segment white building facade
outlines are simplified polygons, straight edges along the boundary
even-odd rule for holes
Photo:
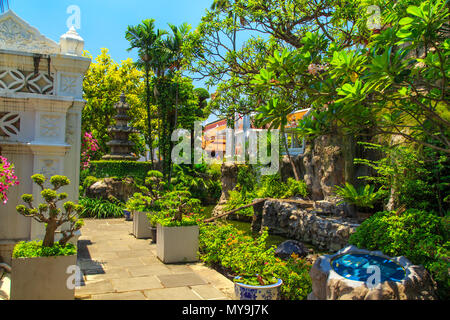
[[[14,164],[21,185],[12,187],[8,194],[9,200],[6,205],[0,204],[0,258],[8,262],[8,252],[17,241],[41,239],[44,233],[44,226],[30,218],[23,217],[16,212],[15,207],[22,203],[20,196],[25,193],[33,194],[37,205],[41,200],[39,187],[34,186],[29,176],[39,173],[49,178],[54,175],[65,175],[71,180],[71,184],[63,190],[69,194],[68,200],[78,202],[81,137],[81,113],[85,103],[82,97],[82,89],[83,77],[90,64],[90,59],[82,57],[84,42],[73,28],[61,37],[59,44],[45,37],[10,10],[0,16],[0,154]]]

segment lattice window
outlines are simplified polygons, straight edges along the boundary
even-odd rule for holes
[[[0,92],[14,93],[18,92],[33,93],[48,95],[54,95],[54,73],[49,74],[45,72],[23,71],[15,69],[0,69]]]
[[[20,115],[17,113],[4,112],[0,112],[0,136],[3,137],[11,137],[16,136],[19,134],[20,130]]]

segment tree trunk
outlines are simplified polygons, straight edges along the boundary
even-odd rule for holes
[[[345,135],[344,137],[343,135],[343,144],[344,168],[344,176],[345,182],[347,182],[353,185],[355,184],[355,170],[354,166],[355,150],[355,140],[353,136],[349,135]]]
[[[282,131],[282,138],[284,141],[284,143],[287,155],[293,170],[294,176],[297,181],[301,180],[300,179],[297,169],[293,160],[291,156],[290,155],[288,148],[287,139],[285,135],[284,131]]]
[[[173,130],[176,130],[177,126],[178,118],[178,109],[179,91],[179,84],[177,80],[176,89],[176,98],[175,113],[175,117]],[[173,163],[171,160],[169,164],[169,171],[168,184],[169,188],[171,184],[172,171],[173,169]],[[170,151],[170,155],[171,157],[172,149],[172,141],[170,140],[171,143],[170,144],[171,146]]]
[[[45,236],[43,242],[43,246],[46,247],[52,247],[54,244],[54,238],[55,232],[57,228],[57,224],[56,220],[52,219],[49,219],[51,220],[47,223]]]
[[[153,149],[152,128],[151,120],[152,120],[150,109],[150,96],[149,75],[149,71],[148,62],[146,65],[146,99],[148,127],[148,138],[150,151],[151,165],[152,170],[154,170]]]

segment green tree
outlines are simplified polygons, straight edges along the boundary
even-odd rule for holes
[[[144,87],[142,84],[143,73],[136,69],[131,59],[124,60],[120,65],[114,61],[108,53],[108,49],[103,48],[101,53],[90,66],[89,70],[86,72],[83,84],[83,97],[87,102],[82,113],[82,135],[86,132],[92,132],[94,138],[98,141],[101,152],[98,154],[100,156],[109,152],[108,148],[106,144],[110,139],[107,129],[114,124],[114,119],[115,113],[114,106],[119,100],[120,95],[123,91],[127,96],[127,101],[131,107],[130,115],[131,117],[131,124],[137,128],[142,132],[146,131],[147,125],[140,120],[145,117],[145,110],[140,98],[144,92]],[[135,152],[140,155],[145,151],[145,147],[140,140],[138,135],[135,134],[130,137],[136,143]]]
[[[136,26],[128,26],[125,37],[130,43],[129,52],[133,49],[138,49],[139,60],[136,62],[136,66],[141,69],[144,69],[145,73],[146,95],[147,119],[148,128],[147,141],[150,150],[152,167],[154,165],[152,129],[152,114],[150,106],[150,85],[151,67],[158,72],[161,64],[161,60],[163,60],[165,56],[159,54],[161,53],[160,46],[162,36],[167,32],[158,29],[155,33],[154,19],[147,19],[142,21],[142,23]]]

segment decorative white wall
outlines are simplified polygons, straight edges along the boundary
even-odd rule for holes
[[[84,42],[74,29],[62,36],[59,44],[45,37],[10,10],[0,16],[0,153],[14,163],[21,184],[10,189],[9,200],[6,205],[0,205],[0,253],[2,244],[10,244],[20,240],[38,239],[43,237],[43,226],[30,218],[23,217],[16,212],[15,207],[21,202],[20,195],[26,193],[33,193],[37,203],[41,201],[38,188],[31,183],[30,175],[40,173],[49,177],[56,174],[67,175],[72,183],[64,191],[69,194],[69,200],[76,202],[78,198],[81,138],[81,112],[86,102],[82,99],[82,85],[83,77],[90,64],[90,59],[81,56]]]

